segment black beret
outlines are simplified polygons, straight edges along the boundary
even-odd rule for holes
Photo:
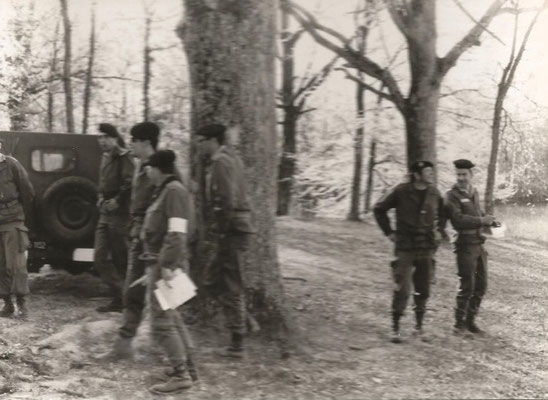
[[[99,126],[99,131],[105,135],[111,137],[116,138],[120,137],[119,133],[116,127],[111,124],[107,123],[100,123]]]
[[[150,156],[148,160],[144,165],[155,167],[162,169],[168,168],[174,165],[176,157],[175,153],[171,150],[159,150]]]
[[[422,160],[420,161],[416,161],[410,165],[410,172],[415,172],[419,173],[425,168],[429,167],[433,168],[434,167],[433,163],[429,161]]]
[[[159,127],[155,123],[149,122],[143,122],[135,125],[130,129],[130,134],[134,139],[138,140],[142,140],[157,141],[160,131]]]
[[[476,166],[469,160],[465,159],[460,159],[454,161],[455,168],[460,169],[470,169]]]
[[[226,127],[224,125],[220,124],[210,124],[205,126],[204,126],[197,131],[195,135],[202,136],[208,138],[218,138],[222,136],[225,132],[226,131]]]

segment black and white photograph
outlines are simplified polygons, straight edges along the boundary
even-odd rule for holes
[[[137,400],[160,399],[221,400],[500,399],[548,399],[548,274],[548,0],[0,0],[0,399],[43,400]]]

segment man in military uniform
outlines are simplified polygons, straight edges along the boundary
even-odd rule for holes
[[[122,311],[122,302],[123,284],[127,267],[127,234],[129,226],[129,208],[131,189],[131,184],[134,171],[134,165],[130,153],[119,145],[121,138],[116,128],[112,124],[102,123],[99,126],[99,143],[103,153],[100,167],[98,191],[99,195],[98,204],[100,215],[95,234],[95,255],[94,266],[103,281],[110,289],[113,297],[110,303],[97,308],[98,312]],[[109,259],[109,253],[112,259],[112,265]]]
[[[148,389],[154,394],[173,394],[193,386],[186,367],[185,346],[183,335],[184,326],[180,315],[177,310],[162,310],[158,301],[152,293],[156,282],[161,279],[168,281],[174,277],[174,270],[180,268],[187,271],[187,232],[192,229],[194,213],[190,194],[175,174],[175,154],[170,150],[161,150],[151,155],[146,165],[146,174],[155,187],[154,199],[151,205],[147,209],[141,232],[146,257],[149,261],[148,289],[151,314],[152,331],[155,338],[165,351],[169,359],[171,366],[158,375],[162,381],[153,385]]]
[[[136,167],[132,185],[130,211],[131,221],[129,232],[131,241],[128,254],[128,267],[124,287],[124,308],[122,325],[119,330],[119,334],[113,348],[112,352],[107,355],[108,359],[116,360],[126,358],[132,358],[131,342],[141,322],[145,301],[146,285],[138,284],[131,285],[145,274],[145,263],[138,258],[143,252],[143,243],[139,236],[143,224],[145,213],[152,200],[155,186],[147,176],[144,166],[151,155],[155,153],[159,139],[160,131],[159,127],[151,122],[143,122],[133,126],[130,131],[132,153],[136,160]]]
[[[251,208],[246,186],[243,162],[228,144],[228,129],[222,124],[212,124],[203,127],[195,133],[200,139],[199,145],[201,154],[211,161],[208,174],[206,191],[208,208],[213,215],[214,223],[212,230],[217,234],[218,242],[217,253],[214,260],[208,267],[204,284],[217,299],[223,308],[228,328],[231,332],[231,344],[218,354],[225,356],[239,358],[243,357],[243,338],[246,331],[246,309],[241,269],[244,254],[249,245],[250,235],[255,232],[251,219]]]
[[[28,231],[27,227],[32,228],[34,190],[29,180],[27,172],[15,158],[0,154],[0,295],[4,301],[4,306],[0,312],[0,317],[8,317],[14,314],[15,310],[11,295],[15,295],[19,318],[25,318],[29,315],[26,303],[26,297],[29,293],[27,262],[27,249],[29,245]]]
[[[441,239],[445,237],[444,227],[445,223],[443,212],[443,198],[434,185],[434,173],[433,164],[428,161],[417,161],[410,166],[411,182],[398,185],[374,206],[374,213],[377,223],[384,233],[395,245],[395,253],[396,259],[391,263],[393,276],[395,283],[392,305],[392,331],[391,342],[396,343],[402,343],[399,321],[406,308],[411,289],[411,280],[414,286],[415,315],[416,319],[415,334],[425,340],[423,333],[423,321],[426,309],[426,303],[430,293],[430,276],[433,266],[433,257]],[[396,229],[392,229],[387,212],[391,209],[396,209]]]
[[[486,215],[481,209],[478,191],[472,186],[473,174],[472,169],[474,165],[471,161],[464,159],[454,161],[457,178],[457,182],[446,194],[445,202],[448,216],[454,228],[457,232],[457,238],[454,244],[457,261],[459,285],[456,301],[454,332],[459,335],[466,329],[475,334],[481,334],[482,330],[475,324],[475,317],[478,311],[487,287],[487,253],[484,248],[485,237],[482,233],[483,228],[491,226],[496,221],[492,215]]]

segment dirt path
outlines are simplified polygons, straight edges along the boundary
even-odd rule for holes
[[[486,338],[456,338],[451,332],[456,280],[453,254],[445,248],[438,253],[438,283],[434,286],[426,323],[431,342],[423,343],[407,335],[405,344],[395,345],[388,342],[391,284],[388,263],[391,258],[391,246],[371,222],[355,223],[332,220],[305,221],[281,219],[278,225],[279,255],[289,304],[308,342],[306,353],[282,362],[275,347],[251,337],[247,363],[219,360],[210,350],[224,343],[224,335],[213,328],[192,327],[199,349],[200,383],[178,398],[199,399],[340,399],[373,398],[548,398],[548,372],[544,366],[548,348],[546,336],[547,277],[544,270],[548,247],[537,243],[505,239],[490,243],[490,285],[478,323],[489,332]],[[0,368],[0,398],[27,399],[149,399],[145,379],[149,371],[161,365],[158,352],[151,350],[147,323],[142,327],[136,340],[137,360],[133,363],[100,365],[89,356],[106,351],[114,337],[120,314],[101,315],[93,311],[105,293],[97,279],[89,275],[72,276],[61,273],[33,275],[32,320],[24,323],[13,318],[1,321]],[[412,331],[413,319],[410,311],[403,322],[406,334]]]

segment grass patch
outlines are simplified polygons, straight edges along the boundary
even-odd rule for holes
[[[529,206],[519,205],[503,205],[497,206],[495,214],[498,220],[505,223],[507,227],[506,236],[544,242],[548,242],[548,206],[544,205],[533,205]]]

